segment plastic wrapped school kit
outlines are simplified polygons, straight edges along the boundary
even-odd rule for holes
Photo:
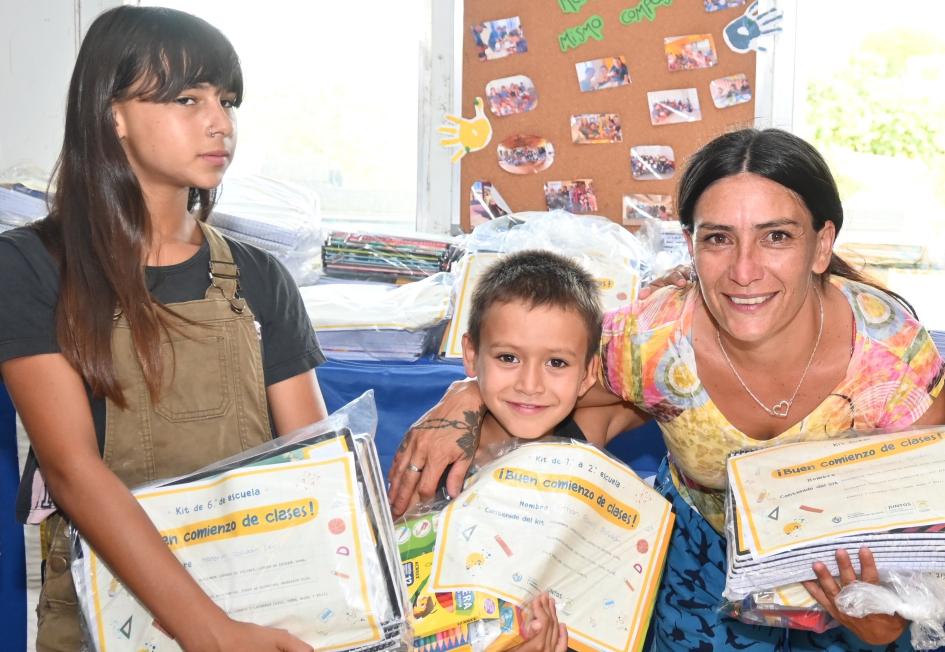
[[[234,619],[285,629],[320,650],[399,650],[410,641],[406,620],[406,597],[377,454],[372,439],[377,419],[370,391],[325,420],[185,476],[161,481],[134,489],[133,493],[173,553],[212,599]],[[181,649],[163,631],[140,602],[121,583],[84,539],[75,535],[72,571],[87,629],[89,649],[101,652],[161,652]]]

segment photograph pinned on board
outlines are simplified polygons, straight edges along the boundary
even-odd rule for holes
[[[622,129],[619,114],[603,113],[601,114],[586,114],[574,115],[570,116],[572,142],[576,144],[605,144],[622,142]]]
[[[490,181],[476,181],[471,185],[469,210],[470,224],[472,228],[512,212],[508,205]]]
[[[650,218],[662,221],[677,221],[678,217],[675,212],[674,201],[672,195],[654,194],[632,194],[623,196],[623,225],[632,224],[632,220],[637,220]]]
[[[484,22],[471,26],[472,35],[479,60],[483,61],[497,59],[516,54],[524,53],[528,51],[527,43],[521,23],[520,17],[514,16],[507,18]]]
[[[702,116],[697,92],[695,88],[684,88],[647,92],[651,121],[654,126],[662,125],[693,122],[701,120]]]
[[[502,169],[510,173],[524,175],[540,172],[550,167],[554,161],[555,153],[553,144],[546,139],[538,136],[518,134],[508,137],[498,145],[497,150],[499,165]]]
[[[486,86],[487,99],[491,112],[497,116],[506,116],[530,111],[537,107],[538,101],[538,95],[533,81],[524,74],[491,80]]]
[[[714,12],[730,8],[741,6],[745,4],[746,0],[704,0],[705,12]]]
[[[548,210],[554,210],[558,209],[577,214],[589,214],[597,211],[597,200],[593,187],[592,179],[577,179],[565,181],[552,181],[544,183],[544,193]]]
[[[576,72],[581,92],[587,92],[629,85],[631,81],[625,58],[621,56],[608,57],[580,62],[575,65]]]
[[[721,109],[748,102],[752,100],[752,94],[750,85],[746,74],[740,73],[713,80],[710,83],[710,93],[715,107]]]
[[[676,168],[675,156],[672,147],[663,145],[631,146],[630,155],[632,176],[637,180],[656,180],[669,179],[674,175]]]
[[[718,59],[712,34],[692,34],[664,38],[664,47],[669,71],[679,71],[701,69],[712,67],[718,64]]]

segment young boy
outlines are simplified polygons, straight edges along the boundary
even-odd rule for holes
[[[602,317],[597,286],[593,278],[570,259],[547,251],[529,250],[503,257],[489,268],[480,279],[472,298],[467,332],[463,339],[463,357],[466,373],[476,378],[487,409],[482,425],[477,465],[489,455],[487,448],[518,438],[531,440],[552,434],[586,440],[601,447],[606,444],[607,432],[586,426],[584,434],[571,417],[576,402],[595,383],[599,359],[595,354],[599,345]]]
[[[599,360],[596,354],[601,334],[602,317],[597,286],[593,278],[570,259],[547,251],[529,250],[503,257],[491,266],[479,280],[472,299],[467,332],[462,339],[465,372],[476,379],[487,410],[482,423],[480,443],[474,465],[479,466],[490,458],[490,449],[517,438],[532,440],[549,434],[587,440],[601,447],[605,444],[604,432],[588,432],[586,437],[571,417],[577,400],[595,383]],[[545,592],[538,596],[527,642],[515,650],[559,651],[567,647],[567,630],[554,619],[555,608]]]

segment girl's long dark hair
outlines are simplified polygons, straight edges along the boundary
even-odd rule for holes
[[[56,315],[58,341],[63,354],[82,375],[96,397],[108,397],[124,408],[126,403],[112,363],[111,341],[114,315],[121,311],[129,323],[135,350],[152,398],[158,397],[163,375],[160,341],[166,308],[151,298],[145,280],[145,258],[151,242],[151,223],[142,191],[117,136],[112,103],[137,99],[156,102],[170,102],[186,89],[206,82],[236,95],[236,106],[242,99],[242,73],[236,52],[223,34],[203,20],[183,12],[162,8],[123,6],[105,12],[94,21],[82,43],[70,83],[63,144],[53,176],[56,187],[48,217],[37,225],[41,237],[60,266],[60,291]],[[198,219],[205,220],[214,203],[214,189],[190,188],[188,210],[198,210]]]
[[[767,178],[794,192],[803,202],[813,218],[813,228],[819,232],[828,221],[833,223],[838,235],[843,223],[843,208],[836,183],[825,160],[813,146],[789,132],[777,129],[744,129],[725,134],[708,143],[690,158],[679,183],[677,203],[681,225],[692,235],[694,225],[694,215],[696,203],[709,186],[720,179],[746,172]],[[915,316],[915,311],[906,300],[858,271],[833,252],[828,267],[823,277],[824,282],[832,274],[872,286],[896,298]]]

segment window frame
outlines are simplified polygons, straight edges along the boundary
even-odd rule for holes
[[[460,167],[451,162],[451,151],[439,145],[440,136],[436,130],[445,114],[454,112],[461,99],[462,46],[463,42],[462,19],[463,11],[462,0],[425,0],[426,22],[428,28],[421,43],[419,77],[416,230],[422,232],[441,234],[456,234],[459,230],[460,192]]]

